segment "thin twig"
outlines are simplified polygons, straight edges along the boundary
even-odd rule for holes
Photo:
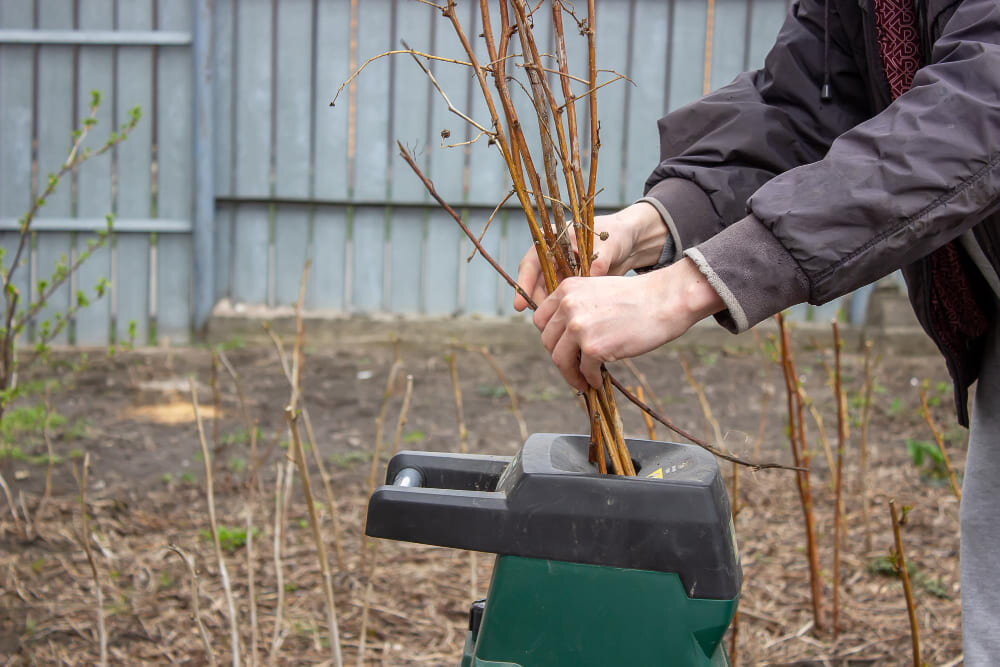
[[[841,543],[841,530],[843,510],[842,496],[843,480],[843,461],[847,438],[846,399],[841,386],[841,343],[838,324],[835,319],[832,324],[834,347],[834,396],[837,407],[837,426],[838,438],[837,461],[835,474],[834,543],[833,570],[833,597],[832,628],[834,640],[838,637],[839,629],[840,595],[841,581],[840,577]]]
[[[921,667],[919,631],[916,613],[916,608],[904,554],[900,528],[906,518],[907,508],[904,507],[902,519],[898,515],[894,498],[888,501],[890,511],[895,548],[894,552],[893,563],[902,581],[903,585],[911,632],[913,663],[914,667]]]
[[[192,376],[189,383],[192,404],[195,416],[198,435],[201,446],[206,477],[206,491],[209,514],[210,528],[220,575],[224,591],[230,628],[230,648],[232,652],[232,660],[234,667],[238,667],[240,660],[240,650],[238,622],[232,589],[222,550],[216,518],[212,465],[212,461],[206,439],[198,401],[196,384]]]
[[[189,573],[192,602],[192,610],[195,622],[204,647],[209,665],[215,667],[217,663],[212,647],[213,643],[201,619],[200,606],[200,590],[199,579],[194,563],[194,558],[172,543],[166,547],[180,557]]]
[[[359,633],[359,644],[357,662],[359,666],[364,665],[364,657],[368,632],[367,628],[369,615],[369,610],[373,593],[373,583],[378,561],[378,553],[380,542],[376,541],[372,544],[370,565],[368,569],[361,614],[361,625]],[[397,421],[392,450],[393,456],[398,450],[401,442],[403,429],[407,421],[407,417],[413,386],[413,375],[407,375],[405,392]]]
[[[409,54],[415,57],[420,56],[432,60],[455,64],[464,66],[471,67],[473,63],[434,55],[406,48],[399,50],[392,50],[381,53],[372,57],[367,60],[349,76],[349,78],[341,84],[329,105],[334,106],[340,94],[344,88],[351,84],[356,77],[371,63],[384,57],[401,54]]]
[[[286,494],[283,487],[284,479],[282,463],[278,462],[276,467],[274,525],[273,532],[273,556],[275,572],[277,598],[275,612],[275,619],[269,656],[269,664],[273,665],[277,664],[277,653],[280,646],[285,602],[284,571],[282,556],[283,537],[284,533],[282,519],[286,502]]]
[[[655,441],[656,437],[655,425],[651,417],[646,412],[642,412],[642,415],[647,428],[648,438]],[[632,388],[637,397],[641,400],[645,400],[645,394],[641,385]]]
[[[342,667],[342,658],[332,578],[319,524],[317,512],[311,489],[310,479],[298,428],[298,416],[290,404],[285,410],[285,416],[291,436],[296,460],[299,470],[314,540],[317,551],[317,556],[322,574],[328,614],[328,628],[332,662],[337,667]]]
[[[809,468],[810,458],[805,445],[802,395],[800,391],[790,347],[790,339],[783,315],[779,313],[776,317],[778,323],[780,340],[781,362],[787,395],[788,427],[789,441],[795,464],[802,469],[795,475],[805,524],[807,555],[809,568],[813,622],[817,630],[823,629],[822,585],[819,565],[815,522],[810,484]]]
[[[256,489],[251,487],[251,498],[246,507],[246,559],[249,608],[251,631],[251,643],[249,655],[249,661],[250,667],[256,667],[258,659],[258,648],[260,640],[257,609],[255,571],[256,561],[253,549],[253,516],[256,505]]]
[[[510,190],[493,210],[483,228],[477,240],[481,243],[490,226],[491,223],[496,215],[504,204],[515,194],[515,190]],[[475,245],[472,252],[465,261],[469,262],[473,259],[479,246]]]
[[[527,440],[528,434],[527,426],[519,407],[516,393],[497,361],[489,351],[488,347],[484,346],[480,348],[480,352],[494,371],[504,387],[511,404],[511,411],[515,418],[518,425],[522,443]]]
[[[872,537],[870,517],[870,490],[868,484],[869,458],[868,433],[870,421],[872,398],[874,383],[873,373],[876,362],[873,358],[873,343],[870,339],[865,344],[864,369],[863,402],[861,409],[859,442],[860,456],[860,466],[858,483],[861,492],[864,533],[864,548],[866,553],[871,552],[872,548]]]
[[[949,476],[949,480],[952,491],[958,500],[961,501],[962,497],[961,489],[958,483],[956,474],[944,445],[943,438],[930,413],[927,401],[925,388],[921,387],[919,391],[922,416],[930,429],[941,455]]]
[[[375,431],[375,437],[372,449],[372,456],[368,479],[368,498],[373,494],[376,485],[377,474],[380,461],[384,435],[384,422],[397,381],[398,374],[402,368],[402,362],[399,355],[399,348],[397,342],[394,361],[390,369],[379,410],[376,416]],[[368,537],[362,529],[361,538],[362,571],[368,571],[367,554]],[[367,504],[362,515],[362,527],[366,525],[367,519]]]
[[[103,667],[108,667],[108,643],[103,602],[103,592],[96,562],[90,544],[91,534],[88,522],[88,513],[86,499],[86,493],[88,484],[89,452],[84,455],[81,471],[77,477],[80,493],[81,524],[79,538],[87,559],[91,572],[96,597],[98,634],[100,657],[99,664]]]
[[[15,504],[9,487],[2,473],[0,473],[0,487],[3,491],[15,523],[15,527],[19,534],[26,536],[25,530],[17,513]]]

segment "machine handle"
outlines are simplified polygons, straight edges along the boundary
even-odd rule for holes
[[[423,474],[417,469],[411,467],[407,467],[400,470],[396,475],[393,482],[393,486],[400,487],[422,487],[424,482]]]

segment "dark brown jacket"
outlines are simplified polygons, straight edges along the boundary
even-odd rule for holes
[[[933,322],[929,255],[971,228],[994,269],[1000,266],[1000,0],[916,0],[925,62],[908,91],[892,102],[879,51],[871,0],[829,0],[829,55],[824,59],[824,4],[816,0],[801,0],[794,5],[762,70],[741,75],[733,83],[659,120],[661,162],[646,183],[647,194],[664,208],[678,249],[697,262],[729,307],[718,319],[732,331],[742,331],[789,306],[806,301],[820,305],[903,267],[917,318],[943,351],[956,386],[956,405],[961,423],[967,423],[967,388],[978,375],[982,340],[961,335],[961,322]],[[978,304],[994,319],[994,300],[963,250],[961,262]],[[832,101],[820,101],[825,69],[832,83]],[[962,345],[943,345],[942,340],[957,336]]]

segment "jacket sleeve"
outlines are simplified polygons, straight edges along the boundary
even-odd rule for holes
[[[742,330],[796,302],[824,303],[925,256],[1000,209],[1000,4],[995,0],[962,0],[933,46],[929,64],[918,71],[911,88],[880,113],[840,136],[821,160],[789,170],[767,182],[749,199],[750,214],[696,247],[687,250],[729,306],[720,320],[732,330]]]
[[[647,180],[643,201],[656,205],[670,231],[680,258],[680,252],[709,238],[747,214],[747,199],[775,175],[822,158],[835,138],[871,115],[856,61],[844,46],[849,42],[839,16],[831,2],[829,59],[824,67],[824,10],[822,0],[801,0],[793,6],[761,70],[742,74],[728,85],[658,120],[661,162]],[[832,100],[824,103],[820,99],[825,70],[831,74]]]

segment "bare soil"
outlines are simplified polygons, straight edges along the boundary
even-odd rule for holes
[[[257,344],[228,351],[261,434],[259,449],[271,454],[260,466],[260,491],[252,493],[247,482],[252,463],[234,382],[220,370],[218,406],[213,406],[211,352],[203,347],[93,355],[82,372],[60,363],[34,379],[57,378],[50,405],[63,419],[50,423],[51,442],[60,461],[52,467],[51,497],[40,506],[47,470],[41,428],[8,433],[0,468],[17,510],[0,503],[0,660],[10,664],[91,664],[98,660],[96,597],[91,573],[79,537],[81,511],[74,471],[89,452],[90,472],[86,501],[113,663],[208,663],[193,617],[191,582],[180,559],[166,548],[173,543],[194,556],[198,568],[200,612],[218,661],[229,662],[229,627],[217,563],[209,540],[203,465],[186,382],[196,376],[212,456],[219,522],[232,535],[245,535],[246,512],[253,513],[252,554],[239,541],[224,553],[235,595],[244,660],[252,646],[247,564],[254,563],[260,662],[273,651],[281,664],[329,663],[330,653],[320,572],[298,480],[293,492],[281,562],[285,595],[284,623],[274,635],[278,590],[274,556],[274,470],[286,460],[287,433],[282,412],[290,393],[273,347]],[[911,506],[903,536],[907,561],[913,564],[924,660],[929,664],[955,664],[961,653],[958,566],[958,504],[946,483],[924,475],[907,454],[906,439],[931,440],[918,409],[917,382],[928,377],[934,412],[958,471],[964,466],[964,432],[956,428],[943,363],[934,356],[887,356],[880,362],[869,436],[872,461],[867,491],[859,483],[858,425],[853,426],[845,467],[846,534],[839,636],[813,628],[801,511],[793,475],[784,471],[741,472],[737,529],[745,579],[739,624],[738,664],[905,664],[911,661],[909,628],[900,580],[874,570],[891,545],[887,499]],[[360,557],[360,532],[375,425],[394,351],[393,344],[334,344],[307,348],[303,395],[311,415],[320,452],[332,476],[343,558],[337,559],[330,512],[316,469],[310,472],[332,563],[345,663],[356,662],[366,579]],[[366,664],[458,664],[470,600],[486,595],[492,558],[482,553],[475,558],[475,582],[470,581],[470,554],[438,547],[380,542],[366,640]],[[779,370],[755,344],[744,348],[687,346],[658,351],[636,361],[672,419],[698,435],[709,432],[694,392],[685,381],[677,356],[688,358],[726,435],[724,445],[744,457],[789,462],[784,391]],[[502,384],[478,351],[453,342],[405,342],[398,349],[415,389],[402,447],[456,452],[460,443],[446,354],[456,354],[471,452],[514,454],[522,441]],[[578,402],[535,341],[516,340],[490,348],[516,390],[530,432],[582,432],[587,426]],[[827,613],[832,593],[832,497],[829,471],[813,420],[808,421]],[[822,413],[829,438],[835,438],[834,404],[822,361],[831,355],[806,345],[796,353],[801,380]],[[849,349],[843,379],[855,418],[863,357]],[[402,395],[402,382],[390,394],[384,451],[389,450]],[[628,434],[646,438],[646,427],[635,409],[624,408]],[[867,550],[863,505],[870,509],[871,548]],[[613,372],[631,384],[631,373],[620,365]],[[25,409],[40,402],[38,394],[21,404]],[[756,453],[762,414],[767,420]],[[661,427],[657,438],[672,439]]]

